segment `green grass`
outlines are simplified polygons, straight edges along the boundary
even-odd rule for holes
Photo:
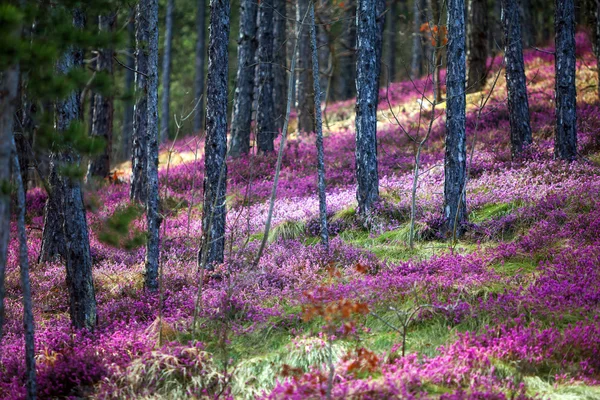
[[[281,223],[275,227],[269,232],[269,236],[268,238],[270,243],[280,240],[289,240],[298,239],[305,235],[306,229],[306,222],[301,220],[288,220]]]
[[[493,266],[494,270],[502,275],[513,276],[517,274],[527,274],[532,272],[536,270],[538,264],[535,260],[535,258],[519,258],[515,257],[504,261]]]
[[[523,377],[523,379],[527,387],[527,394],[532,395],[530,396],[536,395],[545,399],[558,400],[595,400],[600,399],[600,386],[590,386],[583,384],[573,384],[569,385],[561,384],[553,384],[546,381],[537,376]]]
[[[481,223],[485,221],[505,216],[511,213],[523,205],[522,201],[515,201],[507,203],[499,203],[485,204],[482,208],[472,211],[469,216],[469,221],[475,223]]]

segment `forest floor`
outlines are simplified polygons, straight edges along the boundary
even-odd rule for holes
[[[271,399],[342,398],[378,399],[397,398],[499,399],[519,398],[600,399],[600,117],[595,60],[584,35],[577,35],[578,122],[580,161],[569,164],[553,159],[554,68],[552,55],[538,51],[525,54],[534,143],[519,160],[511,161],[505,83],[500,58],[494,59],[485,91],[468,96],[467,134],[469,178],[467,188],[469,222],[465,236],[455,243],[439,235],[443,197],[443,103],[432,110],[423,96],[432,97],[428,79],[391,84],[380,91],[378,146],[381,199],[368,231],[355,216],[353,100],[327,106],[325,152],[331,250],[326,254],[319,244],[318,201],[316,191],[316,155],[314,137],[293,135],[286,145],[269,242],[257,268],[250,267],[262,239],[276,156],[248,157],[229,161],[226,262],[211,272],[199,272],[196,261],[201,232],[203,162],[201,140],[185,137],[163,148],[160,173],[162,221],[161,293],[152,295],[143,290],[143,247],[127,251],[128,241],[144,230],[145,220],[141,214],[132,221],[127,238],[111,228],[110,221],[128,206],[128,183],[108,183],[86,193],[100,327],[92,333],[71,330],[63,264],[35,264],[40,246],[45,193],[37,188],[27,193],[28,228],[36,325],[36,348],[40,398],[266,398]],[[23,398],[25,373],[21,297],[17,260],[16,226],[12,229],[7,280],[7,324],[0,348],[0,398]],[[411,190],[416,146],[397,124],[421,139],[433,117],[432,132],[424,147],[416,195],[415,246],[409,247]]]

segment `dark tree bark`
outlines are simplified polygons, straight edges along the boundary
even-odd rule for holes
[[[396,39],[399,33],[398,19],[399,20],[398,0],[390,0],[390,6],[387,16],[387,63],[388,80],[393,83],[396,79],[396,53],[397,43]],[[414,2],[418,4],[418,0]]]
[[[532,136],[530,124],[530,119],[523,56],[521,44],[521,38],[519,12],[517,0],[502,0],[502,19],[505,37],[504,42],[506,44],[505,53],[506,76],[508,96],[508,108],[511,130],[511,150],[513,157],[517,156],[522,150],[524,146],[532,143]]]
[[[531,47],[535,45],[535,24],[531,22],[533,21],[532,5],[530,0],[520,0],[520,11],[522,18],[523,23],[522,26],[522,37],[523,45],[527,48]]]
[[[576,87],[575,76],[576,72],[575,39],[574,0],[555,0],[555,36],[556,58],[555,68],[556,82],[555,92],[556,100],[556,121],[555,156],[564,160],[573,161],[577,156],[576,98]]]
[[[147,134],[146,149],[147,169],[147,199],[146,208],[148,232],[148,237],[146,245],[145,272],[145,287],[152,291],[157,290],[159,285],[158,280],[159,257],[160,253],[159,244],[159,230],[161,219],[159,212],[158,164],[159,140],[158,111],[158,66],[159,62],[158,49],[159,44],[158,17],[158,0],[140,0],[140,11],[144,13],[147,19],[148,40],[147,45],[148,52],[147,105],[148,109]]]
[[[127,33],[129,42],[128,49],[127,64],[128,68],[124,71],[125,77],[125,92],[129,94],[134,94],[135,72],[135,57],[133,56],[135,49],[135,13],[133,9],[129,16],[129,21],[127,27]],[[122,135],[122,159],[131,160],[132,156],[131,152],[132,146],[132,137],[134,125],[134,102],[131,101],[127,101],[124,108]]]
[[[225,201],[226,189],[227,167],[225,160],[227,149],[227,105],[228,83],[228,46],[230,26],[230,7],[229,0],[211,0],[210,26],[208,56],[207,103],[207,113],[205,147],[205,160],[203,226],[202,249],[199,253],[199,265],[211,270],[215,265],[224,261],[225,228],[226,212]]]
[[[374,204],[379,198],[377,155],[377,140],[376,136],[377,126],[376,114],[378,101],[377,49],[378,43],[377,0],[359,0],[357,10],[357,54],[356,77],[357,100],[356,105],[356,170],[358,187],[357,192],[358,209],[360,216],[368,220]]]
[[[26,211],[25,206],[25,190],[22,178],[19,172],[21,168],[19,161],[15,142],[12,141],[13,160],[12,158],[13,174],[15,179],[17,191],[17,217],[19,248],[19,254],[20,276],[23,299],[23,324],[25,332],[25,355],[27,383],[27,399],[31,400],[36,398],[36,381],[35,358],[34,327],[34,322],[30,280],[29,275],[29,265],[25,218]]]
[[[145,13],[147,11],[140,2],[136,7],[136,16],[135,20],[136,28],[135,34],[136,38],[135,65],[135,71],[141,72],[135,74],[135,96],[136,100],[134,108],[134,127],[132,145],[132,167],[130,196],[131,200],[145,204],[147,196],[147,160],[148,106],[148,96],[149,92],[147,76],[149,72],[148,61],[149,53],[148,49],[149,35],[149,20],[150,16]]]
[[[493,28],[489,36],[490,40],[489,48],[492,55],[498,54],[504,47],[504,34],[503,25],[501,21],[501,17],[502,9],[501,4],[502,0],[492,0],[493,16],[491,23]]]
[[[481,91],[485,85],[488,73],[487,66],[488,48],[487,50],[488,40],[488,25],[487,16],[488,12],[487,7],[487,0],[469,0],[468,5],[469,24],[468,25],[468,47],[467,62],[468,66],[467,89],[467,93],[473,93]]]
[[[233,112],[231,126],[231,139],[230,154],[235,157],[249,153],[250,147],[250,139],[255,77],[255,59],[257,44],[257,17],[258,5],[256,1],[252,0],[242,0],[241,7],[239,27],[238,50],[237,83],[234,96]]]
[[[320,230],[321,242],[328,253],[329,250],[329,238],[327,220],[326,191],[324,157],[323,141],[322,122],[320,79],[314,79],[313,81],[315,108],[315,118],[317,157],[318,183],[319,207]],[[314,12],[314,6],[312,6],[310,13],[310,30],[312,53],[312,59],[313,75],[317,75],[319,70],[319,61]]]
[[[356,0],[349,0],[346,5],[343,15],[342,32],[340,42],[340,54],[338,58],[339,69],[339,73],[334,81],[334,91],[336,100],[346,100],[356,96],[356,86],[355,82],[356,78],[356,10],[357,12]]]
[[[386,15],[386,0],[376,0],[376,22],[377,26],[375,47],[376,53],[376,60],[377,92],[379,92],[380,83],[382,79],[382,74],[381,72],[383,67],[382,63],[383,59],[382,60],[384,38],[384,34]]]
[[[421,32],[420,29],[425,20],[423,14],[425,10],[421,9],[421,2],[418,0],[414,0],[413,7],[413,35],[411,67],[411,77],[413,80],[423,75],[423,61],[424,55]]]
[[[314,68],[312,70],[312,74],[319,77],[320,88],[326,88],[328,84],[330,72],[329,73],[330,55],[330,48],[329,29],[330,20],[331,2],[327,0],[320,0],[314,3],[315,7],[315,20],[319,22],[316,26],[317,32],[317,39],[319,63],[319,67],[318,74],[315,75]],[[324,91],[321,95],[321,100],[326,101]]]
[[[161,118],[160,140],[163,141],[167,140],[169,136],[170,110],[170,97],[171,75],[172,44],[173,24],[174,0],[167,0],[167,5],[165,27],[164,49],[162,67],[162,91]]]
[[[433,53],[435,56],[432,69],[434,76],[433,75],[435,98],[438,103],[442,101],[441,76],[443,45],[442,34],[433,34],[435,51],[434,49]],[[429,8],[431,11],[431,16],[432,20],[430,23],[430,28],[439,27],[442,25],[441,16],[440,0],[429,0]],[[464,11],[463,13],[463,24],[464,22]]]
[[[303,29],[298,39],[298,52],[297,57],[298,69],[298,73],[296,93],[298,118],[298,128],[300,132],[305,132],[309,133],[314,132],[314,97],[312,92],[313,82],[313,76],[311,66],[310,33],[308,29]],[[298,0],[296,4],[296,20],[301,22],[307,14],[309,5],[309,0]]]
[[[94,102],[92,116],[92,123],[91,136],[102,138],[106,144],[103,153],[90,161],[88,171],[88,177],[107,178],[110,173],[110,162],[112,150],[113,126],[113,97],[96,93],[94,96]],[[113,56],[114,52],[112,48],[108,48],[99,50],[96,63],[96,71],[103,72],[113,76]],[[98,22],[100,32],[112,32],[116,24],[116,13],[100,16]]]
[[[205,11],[206,9],[205,0],[198,0],[197,7],[196,29],[197,29],[196,51],[195,60],[195,81],[194,83],[196,111],[194,117],[194,131],[198,132],[203,129],[205,107],[204,109],[205,100],[204,96],[205,88],[205,59],[206,55],[205,38],[205,33],[206,29],[205,24]]]
[[[446,233],[454,237],[462,234],[462,225],[466,218],[465,184],[466,180],[466,136],[465,132],[466,124],[465,110],[466,106],[465,85],[466,68],[465,55],[465,39],[464,0],[449,0],[447,24],[448,28],[447,75],[446,80],[447,94],[445,156],[444,209],[444,216],[446,223]]]
[[[257,144],[259,153],[266,153],[274,151],[274,146],[273,142],[276,134],[275,121],[275,111],[273,95],[273,77],[272,73],[273,51],[273,0],[262,0],[259,5],[258,48],[258,92],[257,117]]]
[[[5,69],[0,76],[0,109],[0,339],[2,335],[4,316],[5,276],[9,239],[10,233],[10,205],[11,152],[11,145],[13,132],[14,114],[16,108],[19,77],[19,65],[17,64]],[[15,30],[16,36],[20,30]]]
[[[275,125],[277,132],[283,128],[286,111],[286,104],[285,100],[287,96],[286,47],[287,33],[286,35],[287,9],[285,0],[273,0],[274,8],[274,25],[273,32],[274,40],[273,63],[273,99],[275,106]]]
[[[48,179],[48,184],[51,191],[48,195],[44,208],[44,222],[42,236],[42,241],[39,259],[40,263],[50,262],[58,260],[66,254],[66,247],[63,226],[64,222],[61,207],[61,200],[64,196],[63,190],[57,170],[58,169],[59,159],[57,154],[50,154],[50,169]]]

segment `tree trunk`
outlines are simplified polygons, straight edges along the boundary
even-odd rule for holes
[[[149,89],[147,76],[149,72],[148,59],[149,55],[148,46],[150,32],[149,31],[149,15],[145,14],[146,10],[140,2],[136,7],[136,34],[135,69],[139,72],[135,74],[135,94],[136,100],[134,108],[134,127],[132,145],[132,167],[130,196],[131,200],[145,204],[147,196],[147,162],[148,102]]]
[[[446,80],[447,94],[445,156],[444,209],[444,215],[446,222],[446,234],[454,238],[462,234],[462,225],[466,218],[466,205],[464,188],[466,180],[466,140],[465,129],[466,125],[465,110],[466,105],[465,86],[466,65],[465,60],[465,37],[464,0],[448,0],[448,17],[447,21],[448,29],[447,66],[447,75]]]
[[[506,44],[505,53],[506,76],[508,96],[508,108],[511,130],[511,150],[513,157],[517,156],[522,150],[524,146],[531,143],[532,139],[526,81],[521,41],[520,22],[517,0],[502,0],[502,19],[505,37],[504,42]]]
[[[469,0],[468,4],[469,8],[468,13],[469,17],[468,32],[468,47],[467,62],[468,66],[467,89],[467,93],[473,93],[481,91],[485,85],[487,77],[487,61],[488,53],[487,49],[488,41],[488,30],[489,28],[487,18],[487,0]]]
[[[490,43],[489,44],[490,53],[494,55],[498,54],[504,47],[504,34],[503,25],[501,19],[502,9],[501,4],[502,0],[492,0],[493,16],[491,23],[493,28],[491,33],[489,36]]]
[[[318,183],[319,207],[320,230],[321,242],[328,253],[329,250],[329,238],[327,221],[326,191],[323,141],[321,102],[321,88],[319,79],[314,79],[313,81],[315,108],[315,123],[317,155]],[[316,30],[314,12],[314,6],[312,6],[310,13],[310,30],[312,53],[312,61],[313,75],[317,75],[319,70],[319,62]]]
[[[382,78],[382,74],[381,72],[383,67],[382,62],[383,46],[384,38],[384,34],[386,15],[386,0],[376,0],[376,22],[377,26],[375,47],[376,53],[376,59],[377,93],[379,93],[379,89]]]
[[[413,7],[413,36],[411,66],[411,77],[413,80],[418,78],[423,75],[423,53],[424,51],[422,41],[422,37],[420,28],[424,21],[423,14],[424,10],[420,9],[421,3],[419,0],[414,0]]]
[[[239,28],[238,51],[237,49],[238,60],[236,86],[234,97],[233,112],[231,126],[231,139],[230,154],[235,157],[249,153],[252,115],[252,105],[254,101],[255,65],[255,59],[257,44],[257,15],[258,5],[256,1],[252,0],[242,0],[241,5]]]
[[[273,99],[275,107],[275,123],[276,131],[280,131],[283,127],[286,113],[286,104],[285,100],[287,96],[286,47],[287,36],[286,31],[287,13],[286,0],[273,0],[274,6],[274,23],[273,34],[274,38],[273,67]]]
[[[296,93],[298,118],[298,131],[310,133],[314,131],[314,97],[312,93],[313,81],[313,76],[311,66],[310,33],[308,29],[302,29],[299,39],[297,59],[298,67],[298,77]],[[298,0],[296,4],[296,21],[302,22],[307,14],[309,4],[309,0]]]
[[[338,58],[339,72],[336,76],[334,82],[334,91],[336,100],[348,100],[356,95],[356,38],[356,0],[349,0],[344,11],[343,18],[344,18],[340,43],[340,54]]]
[[[398,20],[399,20],[398,0],[390,0],[390,8],[387,14],[387,78],[390,82],[394,82],[396,79],[396,53],[397,43],[396,39],[399,32]],[[418,4],[418,0],[414,2]]]
[[[140,0],[140,11],[144,13],[147,19],[148,40],[147,45],[148,52],[147,105],[147,114],[148,118],[147,125],[146,155],[147,161],[147,202],[146,207],[148,234],[146,246],[145,271],[145,287],[149,290],[153,291],[158,289],[159,246],[159,229],[161,221],[159,210],[158,165],[159,139],[158,112],[158,67],[159,63],[158,48],[159,44],[158,17],[158,0]]]
[[[433,61],[434,64],[432,70],[434,75],[432,78],[434,82],[434,89],[436,101],[438,103],[442,101],[441,76],[443,46],[443,35],[439,34],[434,34],[432,32],[434,44],[436,48],[434,52],[435,58]],[[430,28],[439,27],[442,25],[441,16],[441,12],[439,0],[429,0],[429,8],[431,11],[432,22],[430,24]],[[464,11],[463,13],[463,23],[464,25]]]
[[[64,196],[63,190],[58,173],[58,169],[59,159],[57,154],[50,154],[50,168],[48,180],[50,191],[44,207],[44,222],[42,236],[42,241],[39,259],[40,263],[56,261],[66,254],[66,247],[63,227],[64,223],[61,207],[61,200]]]
[[[210,32],[209,36],[207,94],[207,116],[205,146],[205,160],[203,226],[202,251],[198,253],[201,258],[199,264],[208,269],[212,269],[215,265],[224,262],[225,227],[226,213],[225,201],[227,173],[227,166],[225,160],[227,149],[227,106],[228,84],[228,46],[230,26],[230,7],[229,0],[211,0]]]
[[[259,153],[266,153],[274,151],[273,141],[276,133],[274,109],[272,64],[273,60],[273,0],[262,0],[259,5],[258,44],[258,84],[257,127],[257,144]]]
[[[198,0],[197,7],[196,29],[197,29],[196,51],[195,62],[195,79],[194,83],[196,111],[194,115],[194,131],[198,132],[203,129],[204,117],[205,107],[204,109],[205,100],[204,96],[205,88],[205,59],[206,55],[205,40],[205,33],[206,29],[205,24],[205,11],[206,9],[205,0]]]
[[[19,65],[17,64],[6,68],[0,75],[0,108],[0,339],[2,335],[4,316],[5,278],[6,266],[10,233],[10,205],[11,201],[10,197],[11,187],[10,181],[11,175],[11,145],[13,132],[14,114],[16,108],[19,77]],[[20,30],[15,30],[16,36]]]
[[[110,173],[110,162],[112,150],[113,124],[113,97],[96,93],[94,96],[94,101],[91,136],[102,138],[106,144],[104,150],[101,154],[90,161],[88,171],[88,177],[107,178]],[[96,63],[96,70],[113,76],[113,54],[114,52],[112,48],[107,48],[99,50]],[[100,16],[98,24],[100,32],[113,32],[116,24],[116,13]]]
[[[564,160],[573,161],[577,156],[576,97],[576,87],[575,76],[576,72],[575,41],[574,0],[555,0],[555,36],[556,58],[555,70],[556,80],[555,94],[556,98],[556,121],[555,156]]]
[[[378,65],[377,52],[378,40],[377,8],[376,4],[378,0],[359,0],[357,10],[357,50],[356,83],[357,94],[356,109],[356,170],[358,187],[357,192],[358,209],[361,216],[368,220],[374,204],[379,198],[377,159],[377,140],[376,136],[377,126],[376,114],[378,99]]]
[[[164,142],[168,139],[169,135],[170,111],[170,96],[171,74],[172,43],[173,27],[174,0],[167,0],[167,4],[165,28],[164,48],[162,68],[162,98],[161,119],[160,140]]]
[[[314,68],[312,70],[313,76],[317,76],[319,77],[320,88],[326,88],[329,80],[329,66],[330,54],[328,25],[331,23],[330,12],[331,3],[326,0],[320,0],[314,3],[316,18],[319,24],[316,26],[317,32],[318,54],[320,67],[317,75],[315,75]],[[326,101],[324,91],[321,95],[321,100]]]
[[[129,16],[129,21],[127,26],[128,48],[127,64],[128,68],[124,70],[125,78],[125,92],[129,94],[134,94],[135,72],[133,71],[135,68],[135,59],[134,55],[135,47],[135,13],[132,9]],[[132,156],[131,152],[132,146],[132,137],[134,125],[134,103],[131,101],[127,101],[124,107],[122,138],[122,159],[127,160],[131,160]]]
[[[520,11],[522,18],[521,20],[524,22],[522,26],[522,36],[523,44],[525,48],[529,48],[535,45],[535,25],[536,24],[532,23],[533,19],[532,6],[530,0],[520,0]]]
[[[17,191],[17,217],[19,248],[19,254],[20,276],[23,299],[23,324],[25,332],[25,355],[27,383],[27,399],[31,400],[36,398],[36,381],[35,358],[34,327],[34,322],[30,280],[29,273],[29,267],[28,252],[25,220],[26,212],[25,205],[26,201],[25,196],[25,190],[22,178],[19,172],[21,168],[18,157],[15,141],[13,139],[12,144],[13,157],[12,162]]]

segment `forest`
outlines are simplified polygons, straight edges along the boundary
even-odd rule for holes
[[[600,399],[600,0],[0,0],[0,399],[334,399],[555,400]]]

